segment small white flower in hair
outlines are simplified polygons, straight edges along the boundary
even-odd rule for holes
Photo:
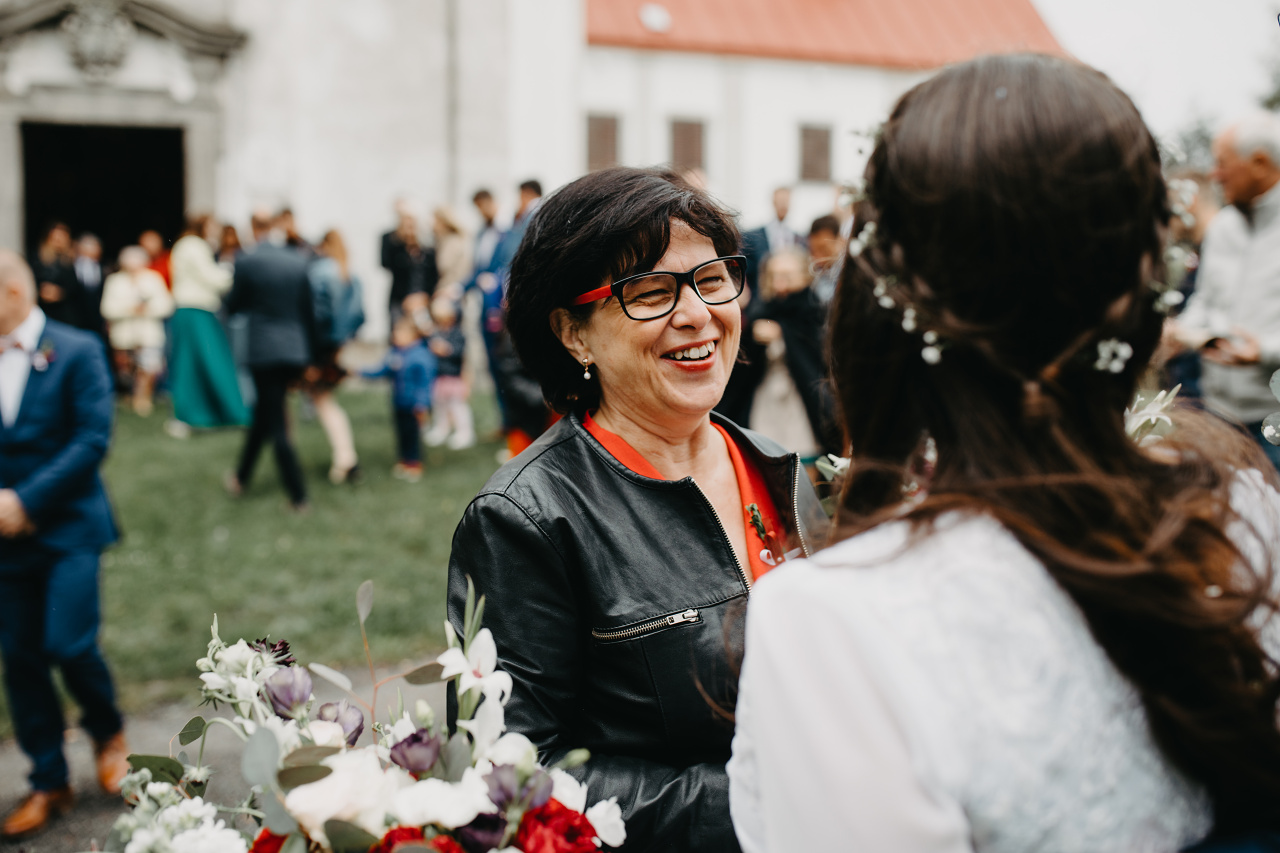
[[[930,345],[923,348],[921,352],[921,356],[925,362],[931,365],[937,365],[941,360],[941,349],[935,345]]]
[[[915,309],[912,307],[907,307],[904,311],[902,322],[902,327],[906,332],[911,333],[915,331],[917,327],[917,318]]]
[[[1129,343],[1112,338],[1098,342],[1097,348],[1098,358],[1094,365],[1094,370],[1109,372],[1117,374],[1123,372],[1126,364],[1133,354],[1133,348]]]

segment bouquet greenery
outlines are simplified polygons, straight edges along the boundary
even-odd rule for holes
[[[193,717],[176,737],[184,748],[199,742],[195,757],[132,755],[123,793],[132,809],[117,820],[105,850],[126,853],[419,853],[487,853],[494,850],[533,853],[591,853],[601,845],[620,846],[627,836],[616,797],[587,808],[587,788],[567,772],[589,758],[581,749],[550,769],[540,767],[535,746],[523,735],[505,731],[504,706],[512,691],[512,677],[496,668],[497,654],[492,634],[480,626],[484,607],[469,582],[462,637],[445,622],[448,649],[431,664],[375,682],[370,702],[356,695],[347,676],[322,664],[297,665],[286,642],[223,642],[215,616],[207,655],[197,662],[205,702],[230,709],[230,716]],[[216,806],[203,800],[212,768],[203,765],[205,741],[215,725],[227,728],[243,741],[242,772],[253,793],[237,806]],[[457,727],[451,731],[424,701],[408,711],[399,695],[386,723],[375,719],[378,689],[398,677],[411,684],[454,681],[458,699]],[[373,601],[373,583],[367,580],[357,592],[357,612],[372,676],[373,668],[365,626]],[[313,674],[342,689],[351,699],[317,705],[311,689]],[[218,815],[249,815],[259,828],[251,839]],[[365,711],[372,719],[370,744],[358,745],[365,728]]]

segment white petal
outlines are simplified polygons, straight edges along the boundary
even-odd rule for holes
[[[487,698],[495,700],[500,704],[505,704],[511,694],[513,687],[512,677],[508,673],[501,671],[495,671],[481,680],[482,691]]]
[[[560,769],[554,769],[549,772],[553,782],[552,797],[568,808],[581,813],[586,811],[587,786],[580,782],[565,771]]]
[[[505,719],[502,704],[487,699],[478,708],[472,720],[458,720],[457,726],[471,733],[474,740],[476,754],[485,755],[501,735],[505,728]]]
[[[497,653],[495,641],[489,629],[483,628],[477,634],[473,640],[468,657],[472,667],[479,672],[482,677],[490,674],[495,670],[497,663]]]
[[[609,846],[614,847],[622,846],[626,839],[625,823],[622,818],[621,810],[617,803],[617,797],[613,797],[608,800],[599,802],[585,812],[585,816],[592,825],[600,841]]]
[[[518,733],[512,732],[501,736],[484,755],[493,765],[509,765],[526,768],[531,771],[537,760],[537,749],[526,736]]]
[[[436,662],[442,666],[441,678],[446,679],[470,670],[470,665],[460,649],[456,648],[451,648],[439,655]]]
[[[439,779],[425,779],[397,792],[392,800],[391,811],[402,824],[412,826],[435,824],[451,830],[469,824],[480,814],[498,810],[489,799],[487,785],[475,768],[468,768],[459,782],[452,784]]]

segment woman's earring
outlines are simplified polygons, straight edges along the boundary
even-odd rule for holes
[[[585,380],[591,380],[590,368],[591,363],[588,358],[583,358],[582,361],[584,369],[583,378]]]

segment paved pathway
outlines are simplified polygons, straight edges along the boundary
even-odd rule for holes
[[[72,784],[78,799],[74,810],[37,835],[14,842],[0,841],[0,853],[82,853],[90,850],[95,842],[100,849],[117,817],[125,808],[121,799],[102,793],[96,783],[91,742],[80,729],[69,731],[66,752],[72,775]],[[174,737],[194,715],[210,716],[209,708],[185,703],[159,707],[144,716],[132,716],[126,722],[126,735],[132,752],[149,754],[170,754],[170,739],[174,756],[181,748]],[[241,742],[229,731],[218,725],[209,733],[204,760],[218,771],[210,781],[209,800],[222,805],[235,805],[248,794],[240,773]],[[26,776],[30,765],[12,739],[0,743],[0,814],[7,814],[28,790]],[[428,701],[439,716],[445,713],[444,684],[416,687],[394,682],[378,694],[382,717],[386,716],[386,705],[394,700],[396,683],[402,685],[407,707],[420,697]],[[315,679],[318,701],[330,701],[339,697],[336,690],[319,679]],[[368,679],[368,670],[348,672],[359,692]]]

